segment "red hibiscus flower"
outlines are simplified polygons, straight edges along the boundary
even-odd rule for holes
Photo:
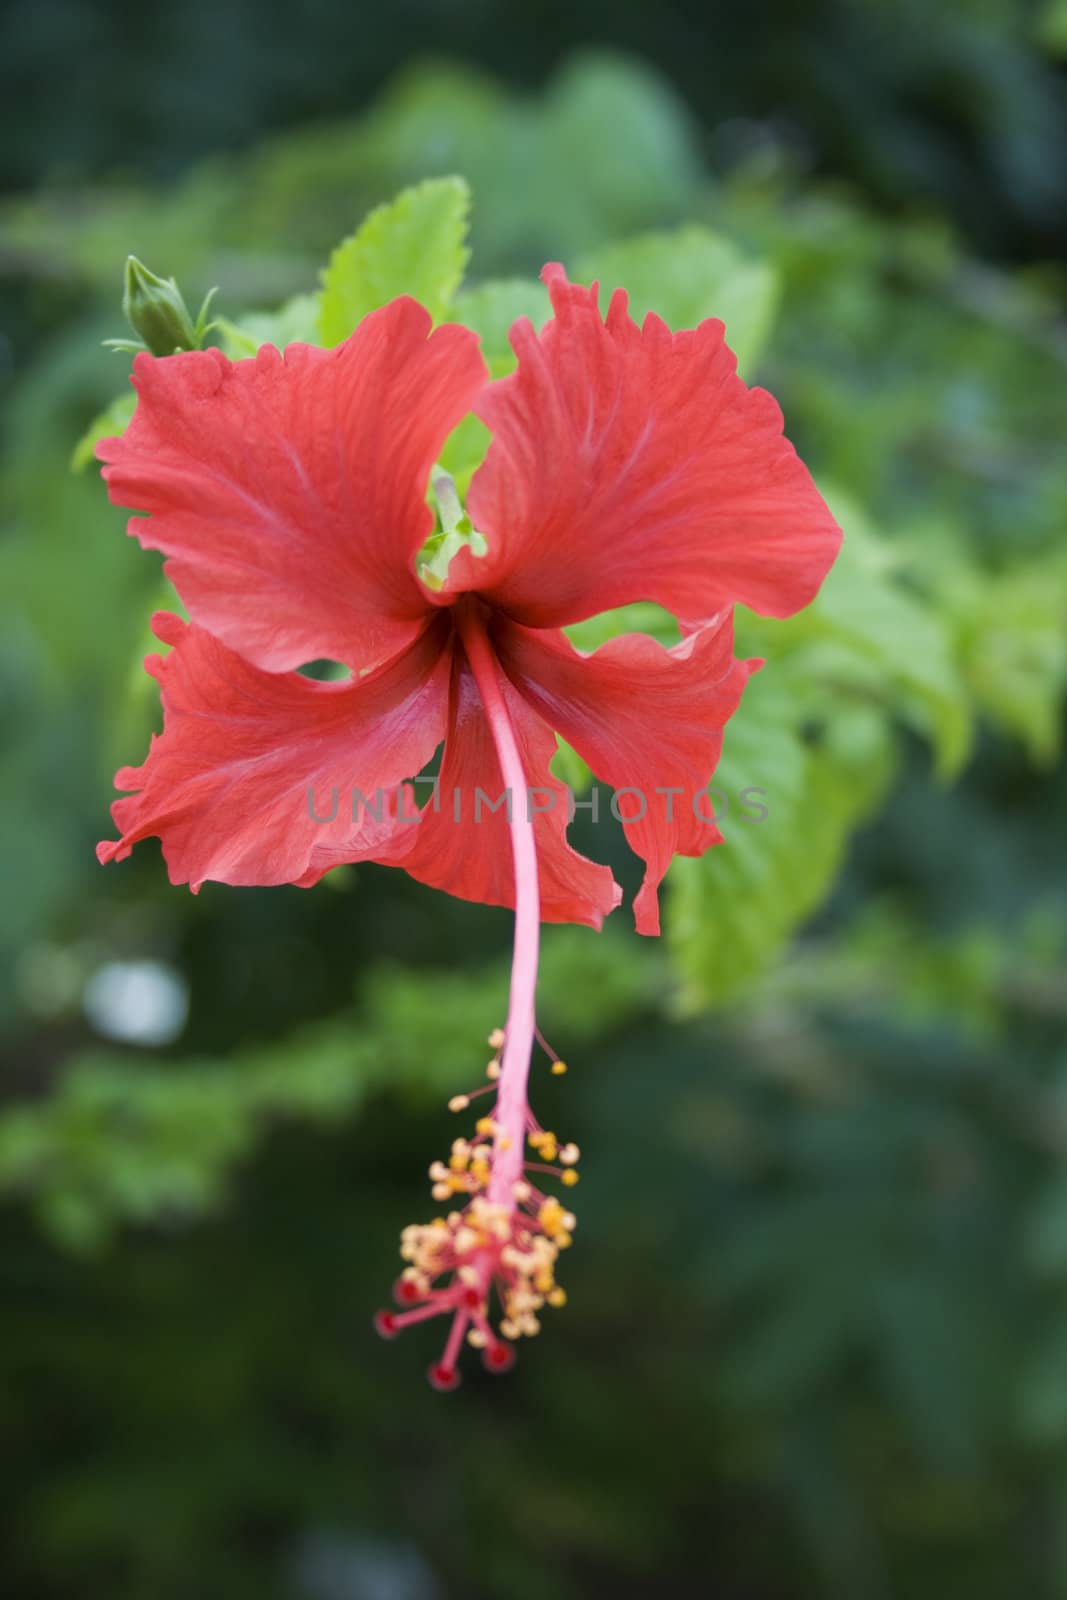
[[[145,661],[160,683],[165,726],[142,767],[117,773],[119,840],[99,846],[101,860],[123,859],[141,838],[159,835],[172,882],[309,886],[339,862],[381,861],[464,898],[516,909],[515,962],[501,1058],[489,1064],[493,1111],[433,1174],[435,1196],[464,1195],[465,1209],[405,1235],[399,1297],[413,1308],[378,1318],[382,1333],[443,1310],[453,1321],[433,1382],[451,1388],[464,1336],[498,1369],[511,1357],[487,1319],[490,1287],[500,1294],[505,1338],[536,1331],[536,1310],[562,1300],[552,1270],[574,1219],[531,1181],[535,1166],[574,1182],[576,1151],[536,1125],[527,1103],[540,921],[600,923],[621,899],[609,869],[583,858],[566,843],[570,795],[548,769],[560,733],[607,785],[632,792],[624,831],[647,871],[634,908],[639,932],[658,933],[658,887],[674,854],[699,855],[721,836],[688,801],[707,787],[752,663],[732,657],[732,606],[739,601],[768,616],[785,617],[811,601],[835,557],[841,534],[783,431],[776,401],[741,381],[717,320],[674,336],[656,316],[636,326],[619,291],[602,319],[596,294],[545,268],[555,315],[539,336],[525,319],[512,329],[518,371],[489,384],[475,334],[460,326],[437,327],[415,301],[402,297],[371,315],[336,349],[264,347],[253,360],[231,362],[216,349],[134,361],[138,406],[125,436],[99,445],[112,500],[139,511],[128,531],[160,552],[191,621],[159,613],[152,626],[171,652]],[[461,546],[434,586],[417,560],[434,528],[426,485],[448,433],[471,409],[489,426],[493,442],[471,485],[465,514],[482,539]],[[684,641],[669,650],[647,636],[620,636],[587,656],[572,647],[563,627],[636,600],[657,602],[680,618]],[[347,682],[316,682],[294,669],[324,657],[351,669]],[[426,805],[411,784],[444,742],[436,789]]]

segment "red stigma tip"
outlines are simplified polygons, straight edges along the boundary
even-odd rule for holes
[[[510,1345],[503,1343],[497,1343],[487,1347],[483,1353],[483,1364],[487,1370],[497,1373],[501,1373],[508,1370],[514,1365],[516,1357],[513,1349]]]
[[[433,1365],[428,1369],[427,1376],[432,1387],[439,1391],[446,1392],[456,1389],[460,1383],[460,1375],[455,1367],[449,1366],[442,1362]]]
[[[379,1311],[374,1318],[374,1327],[379,1336],[385,1339],[392,1339],[398,1332],[396,1315],[388,1311]]]
[[[397,1302],[403,1304],[411,1304],[421,1298],[420,1292],[416,1284],[408,1279],[398,1278],[393,1287],[394,1298]]]
[[[480,1292],[476,1289],[472,1287],[467,1290],[463,1297],[463,1303],[468,1307],[472,1309],[479,1309],[482,1303],[482,1297]]]

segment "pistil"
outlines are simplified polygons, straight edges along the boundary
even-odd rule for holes
[[[539,953],[540,905],[536,847],[533,822],[529,813],[526,777],[514,727],[504,696],[499,668],[478,609],[456,606],[458,629],[492,735],[505,787],[515,886],[515,921],[513,963],[495,1115],[496,1129],[492,1175],[488,1193],[490,1203],[512,1204],[513,1186],[521,1178],[527,1109],[527,1087],[536,1026],[535,997]]]
[[[433,1197],[442,1201],[463,1197],[466,1204],[433,1222],[404,1229],[400,1252],[407,1263],[394,1292],[404,1311],[379,1313],[375,1325],[384,1338],[441,1313],[453,1319],[441,1358],[428,1370],[431,1384],[449,1390],[458,1384],[458,1355],[464,1341],[478,1349],[489,1371],[505,1371],[514,1359],[508,1341],[538,1332],[540,1308],[562,1306],[567,1298],[553,1276],[557,1256],[570,1245],[576,1219],[559,1201],[539,1191],[525,1174],[544,1173],[568,1186],[577,1182],[578,1146],[559,1144],[554,1133],[541,1128],[528,1105],[528,1080],[535,1037],[541,1042],[556,1075],[567,1068],[540,1036],[535,1021],[535,994],[539,954],[540,906],[536,844],[521,753],[500,670],[485,627],[486,608],[474,599],[456,605],[454,615],[458,637],[475,680],[494,743],[505,788],[514,876],[515,922],[514,951],[506,1026],[491,1033],[487,1085],[453,1096],[450,1108],[465,1112],[476,1095],[493,1093],[492,1112],[477,1119],[474,1139],[455,1139],[448,1162],[435,1162],[430,1169]],[[499,1336],[490,1323],[490,1296],[494,1289],[500,1303]],[[528,1159],[527,1149],[542,1160]]]

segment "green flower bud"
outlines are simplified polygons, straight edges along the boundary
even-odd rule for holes
[[[177,352],[199,349],[214,323],[207,323],[207,314],[214,290],[206,297],[195,324],[174,278],[164,279],[151,272],[136,256],[130,255],[126,263],[123,310],[137,341],[111,340],[106,342],[116,350],[133,351],[145,349],[157,356],[168,356]]]

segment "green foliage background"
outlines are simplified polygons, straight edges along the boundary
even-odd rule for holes
[[[0,233],[5,398],[0,543],[3,831],[0,1428],[8,1472],[2,1590],[28,1600],[207,1596],[337,1600],[716,1593],[726,1600],[1067,1594],[1067,770],[1061,760],[1067,668],[1067,328],[1063,313],[1064,7],[951,4],[932,14],[897,0],[756,11],[606,8],[398,8],[342,55],[349,14],[324,2],[308,11],[281,7],[102,12],[72,3],[48,37],[15,5],[1,51],[22,136],[7,147]],[[398,1227],[429,1210],[422,1173],[453,1131],[442,1101],[471,1081],[504,1003],[511,920],[368,867],[303,891],[171,890],[154,847],[105,874],[94,864],[115,765],[139,758],[157,713],[139,662],[164,585],[89,471],[70,470],[75,443],[122,388],[127,359],[107,354],[127,252],[180,279],[191,305],[216,282],[223,341],[238,355],[266,338],[341,337],[351,319],[402,287],[478,328],[495,373],[508,370],[507,324],[546,310],[535,272],[554,258],[681,326],[720,314],[747,376],[770,386],[848,534],[843,556],[815,607],[787,624],[741,619],[742,648],[769,658],[729,735],[717,788],[764,787],[769,817],[671,874],[660,945],[626,931],[549,930],[542,987],[543,1024],[573,1070],[537,1086],[547,1116],[586,1151],[568,1303],[505,1382],[472,1374],[460,1396],[435,1396],[420,1377],[437,1333],[383,1347],[369,1328],[393,1274]],[[110,1038],[90,1000],[101,971],[145,960],[189,989],[185,1029],[155,1048]],[[464,282],[463,191],[433,188],[432,255],[374,224],[330,257],[366,214],[406,185],[456,172],[474,195]],[[583,823],[577,841],[634,888],[635,868],[616,829]],[[574,630],[589,645],[622,625],[661,629],[652,607]],[[468,426],[449,445],[462,484],[485,442]]]

